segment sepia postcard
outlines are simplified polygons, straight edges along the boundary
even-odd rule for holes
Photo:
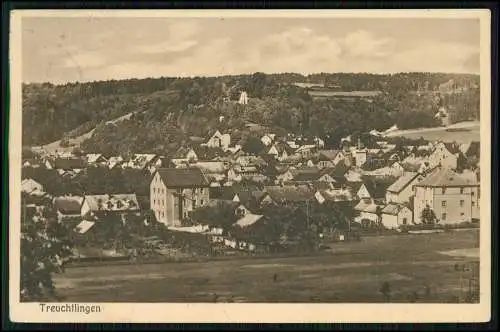
[[[10,33],[9,246],[9,283],[10,317],[13,322],[124,323],[389,323],[489,322],[491,314],[490,117],[491,107],[490,12],[486,10],[440,10],[18,10],[11,12]]]

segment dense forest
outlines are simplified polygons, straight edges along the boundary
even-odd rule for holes
[[[245,124],[256,123],[280,132],[302,133],[327,137],[328,144],[338,144],[340,138],[353,133],[362,133],[373,129],[384,130],[396,123],[400,129],[437,126],[439,121],[433,117],[440,106],[449,108],[453,122],[479,118],[479,77],[474,75],[411,73],[388,75],[358,74],[317,74],[306,76],[290,73],[268,75],[261,73],[250,75],[213,77],[136,79],[55,85],[49,83],[23,85],[23,145],[29,146],[46,144],[62,138],[78,136],[95,128],[93,136],[82,144],[82,148],[87,152],[102,152],[108,154],[143,152],[163,153],[175,150],[194,136],[203,137],[212,129],[246,132]],[[322,84],[325,88],[343,91],[365,91],[376,90],[382,92],[371,100],[358,99],[349,101],[331,98],[314,99],[309,96],[307,88],[295,86],[297,82]],[[242,91],[247,91],[249,98],[247,106],[236,103]],[[453,79],[452,91],[441,92],[441,86]],[[132,113],[130,119],[115,123],[105,122]]]

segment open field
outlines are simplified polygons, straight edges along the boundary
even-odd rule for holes
[[[449,302],[464,297],[472,274],[471,267],[478,262],[478,257],[469,253],[476,251],[479,246],[479,230],[464,231],[435,234],[409,235],[363,238],[361,242],[344,243],[332,245],[332,254],[328,256],[232,260],[197,263],[178,263],[67,268],[64,274],[55,276],[56,286],[64,301],[81,302],[206,302],[225,301],[229,298],[236,302],[381,302],[380,285],[385,281],[389,282],[392,292],[391,302],[409,302],[408,295],[415,291],[419,296],[418,302]],[[469,271],[456,271],[456,264],[467,264]],[[426,295],[426,285],[430,290],[430,294]]]
[[[412,139],[417,139],[421,137],[429,141],[442,140],[446,142],[450,142],[465,143],[473,141],[480,141],[480,125],[478,121],[473,121],[471,122],[464,122],[455,124],[448,127],[428,128],[395,131],[385,136],[390,137],[400,136]],[[453,130],[462,129],[458,131],[448,131],[445,129],[451,129]]]

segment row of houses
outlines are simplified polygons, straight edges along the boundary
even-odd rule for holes
[[[378,178],[374,177],[364,178],[360,181],[351,182],[339,173],[334,177],[327,174],[321,175],[321,171],[313,170],[298,171],[296,175],[284,184],[257,186],[250,190],[247,186],[222,188],[218,191],[213,188],[200,168],[181,168],[161,169],[156,172],[151,183],[151,208],[159,221],[168,226],[180,227],[182,220],[198,207],[206,205],[213,199],[223,199],[260,207],[264,204],[287,204],[291,202],[313,202],[318,204],[348,202],[358,202],[354,209],[359,214],[355,221],[369,220],[378,221],[381,213],[388,215],[388,221],[382,223],[389,228],[396,228],[403,224],[421,223],[420,214],[428,204],[439,216],[439,220],[444,223],[457,223],[479,218],[479,185],[476,173],[459,174],[446,167],[437,167],[424,173],[408,173],[396,178]]]

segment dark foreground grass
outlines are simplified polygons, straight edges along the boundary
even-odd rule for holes
[[[379,290],[382,282],[388,282],[391,289],[391,302],[457,302],[464,299],[469,287],[469,280],[473,278],[473,266],[478,264],[478,258],[458,257],[439,253],[452,250],[478,248],[479,231],[473,230],[460,232],[363,238],[361,242],[332,245],[331,255],[325,256],[233,260],[196,263],[179,263],[69,268],[65,273],[56,277],[56,286],[65,301],[84,302],[222,302],[230,300],[236,302],[379,302],[383,300]],[[465,263],[466,271],[457,271]]]

